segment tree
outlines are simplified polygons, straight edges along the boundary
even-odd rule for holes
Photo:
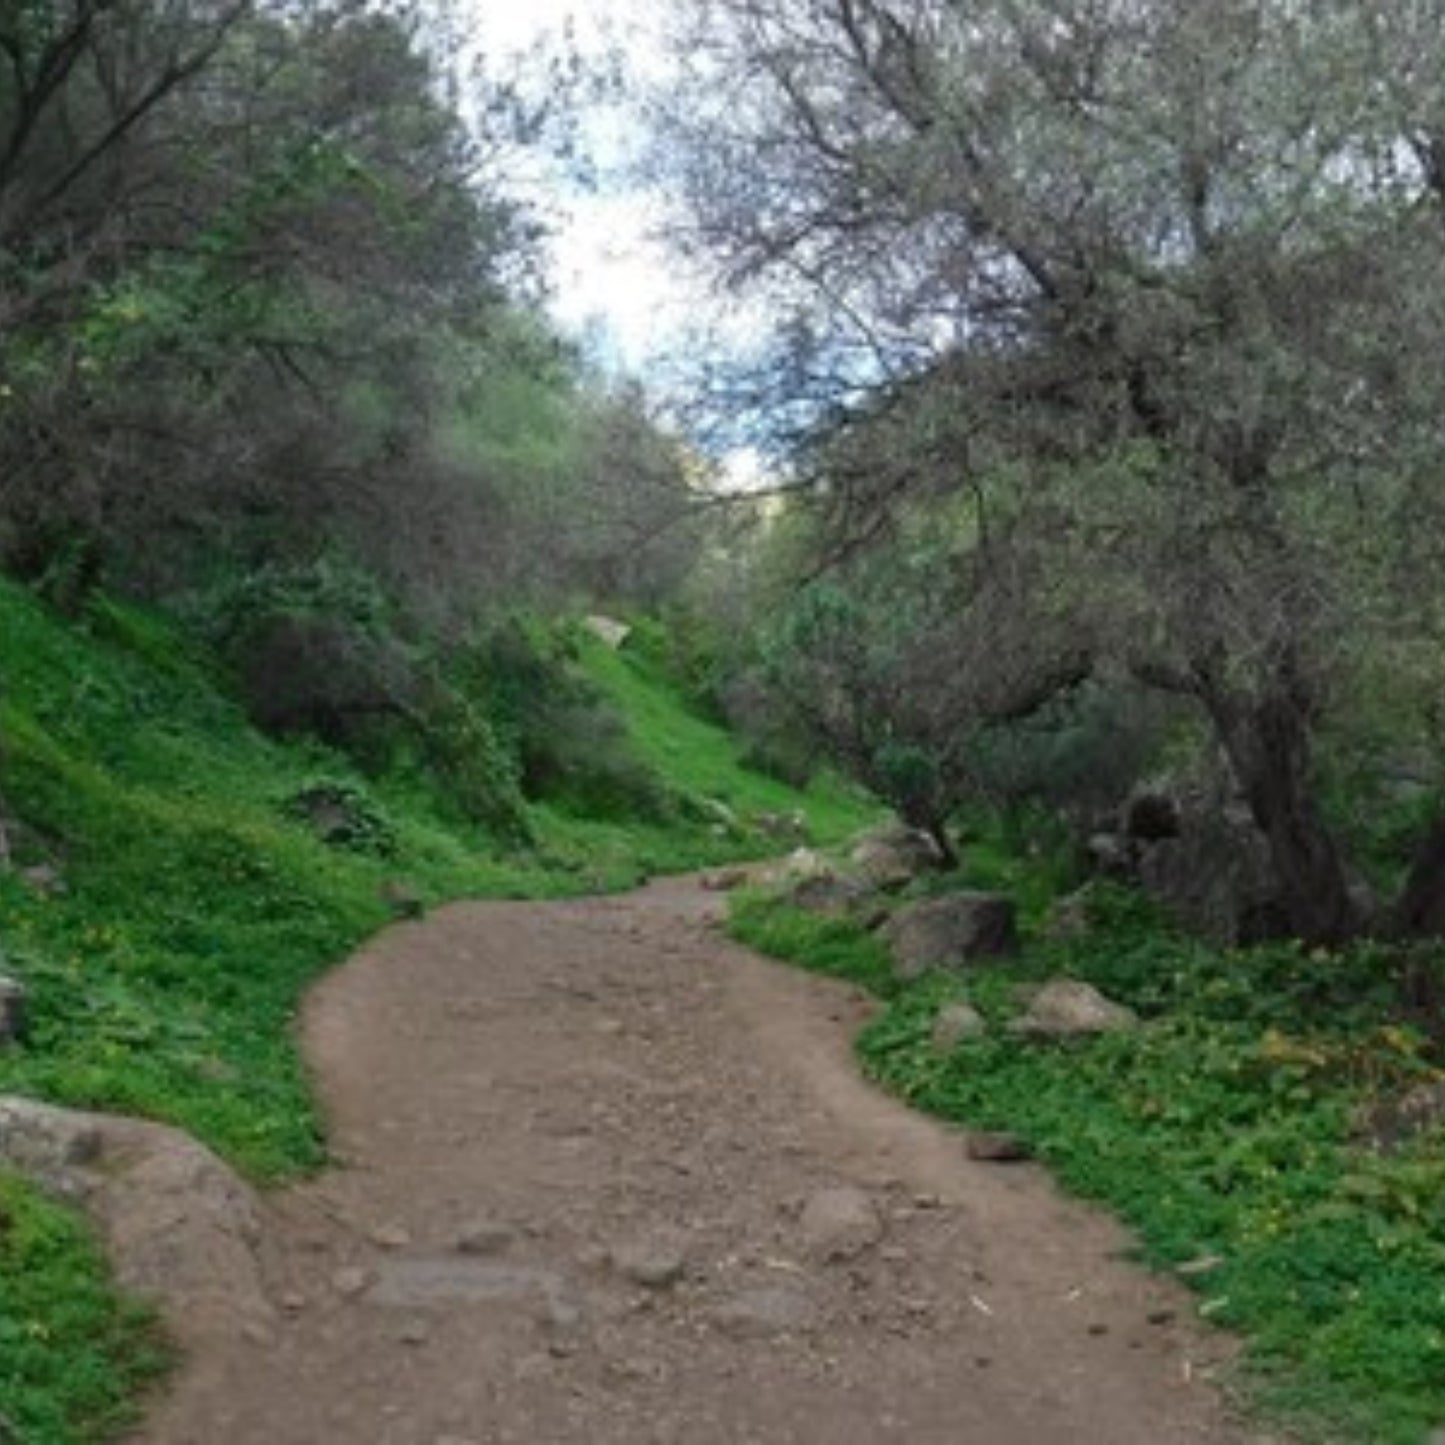
[[[1050,627],[1023,554],[1014,555],[1011,567],[976,568],[968,556],[944,556],[939,547],[917,539],[855,561],[846,569],[805,586],[769,631],[765,649],[767,680],[788,708],[846,771],[891,805],[906,824],[930,834],[948,866],[958,862],[947,826],[960,805],[980,796],[980,749],[989,732],[1028,718],[1088,677],[1092,661],[1083,640],[1075,630]]]
[[[699,0],[668,125],[672,172],[688,205],[690,238],[733,286],[758,289],[775,309],[789,365],[773,375],[806,385],[814,436],[887,435],[890,447],[813,449],[843,549],[885,534],[899,500],[975,491],[1050,548],[1096,651],[1198,704],[1230,761],[1269,848],[1289,929],[1310,941],[1338,941],[1360,926],[1344,856],[1318,801],[1313,752],[1343,671],[1389,627],[1437,636],[1439,595],[1419,560],[1439,560],[1438,457],[1444,398],[1434,355],[1445,333],[1437,285],[1445,234],[1441,5],[1374,8],[1283,0],[1052,0],[961,5],[942,0]],[[1445,849],[1424,849],[1399,923],[1412,928],[1442,913]]]

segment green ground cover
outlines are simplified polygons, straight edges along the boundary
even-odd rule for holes
[[[879,938],[846,921],[822,919],[756,891],[735,899],[731,929],[750,946],[867,987],[885,1002],[857,1046],[866,1071],[912,1103],[952,1122],[1013,1131],[1073,1192],[1104,1203],[1136,1229],[1143,1258],[1160,1269],[1209,1262],[1191,1281],[1202,1315],[1248,1341],[1237,1383],[1252,1403],[1305,1439],[1418,1445],[1445,1422],[1445,1138],[1437,1128],[1387,1156],[1364,1149],[1351,1132],[1363,1104],[1445,1076],[1440,1050],[1417,1025],[1399,982],[1404,971],[1445,978],[1438,953],[1408,960],[1376,944],[1326,956],[1286,944],[1241,951],[1212,949],[1176,934],[1141,901],[1121,890],[1095,888],[1086,938],[1047,941],[1035,908],[1021,959],[963,982],[935,976],[907,986],[894,983]],[[1140,1012],[1136,1031],[1074,1044],[1023,1044],[1002,1030],[1029,983],[1060,975],[1082,978]],[[1009,854],[996,833],[974,845],[966,881],[1021,885],[1037,897],[1067,873],[1046,855]],[[998,1027],[943,1053],[930,1040],[939,1007],[964,996]]]

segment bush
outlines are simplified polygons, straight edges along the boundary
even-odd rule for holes
[[[393,856],[397,846],[396,827],[382,807],[358,784],[348,780],[328,778],[307,783],[288,797],[284,806],[284,813],[307,824],[320,840],[328,845],[383,857]]]
[[[667,788],[634,752],[621,718],[599,691],[570,667],[564,641],[544,641],[515,620],[474,646],[464,664],[460,685],[468,695],[477,697],[517,757],[521,792],[528,800],[551,802],[586,818],[666,821],[674,812]]]

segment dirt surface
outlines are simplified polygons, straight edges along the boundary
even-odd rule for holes
[[[896,1439],[922,1445],[1157,1445],[1244,1442],[1209,1378],[1229,1347],[1193,1325],[1188,1295],[1120,1261],[1126,1238],[1102,1216],[1063,1200],[1034,1166],[969,1161],[960,1136],[912,1114],[859,1080],[849,1042],[867,1007],[851,991],[760,960],[720,937],[715,896],[676,881],[619,900],[459,906],[389,932],[314,992],[305,1014],[306,1041],[330,1119],[337,1167],[267,1203],[260,1271],[269,1314],[248,1308],[192,1337],[193,1356],[138,1438],[152,1445],[504,1445],[875,1445]]]

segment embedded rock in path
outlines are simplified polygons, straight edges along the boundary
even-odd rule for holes
[[[1022,1036],[1059,1039],[1090,1036],[1132,1028],[1138,1024],[1138,1016],[1130,1009],[1110,1000],[1091,985],[1080,981],[1060,978],[1047,983],[1035,993],[1025,1013],[1010,1025],[1012,1031]]]
[[[824,1263],[844,1262],[853,1259],[878,1243],[882,1239],[883,1227],[878,1211],[869,1196],[862,1190],[847,1185],[818,1191],[806,1202],[799,1218],[799,1230],[805,1250],[810,1257]]]
[[[458,1233],[455,1244],[457,1252],[466,1255],[485,1257],[495,1256],[506,1252],[515,1239],[515,1231],[506,1224],[487,1219],[478,1219],[470,1222]]]
[[[963,892],[916,903],[898,911],[882,930],[892,952],[895,976],[909,981],[933,970],[964,970],[967,966],[1014,955],[1018,947],[1014,904],[1002,896],[980,892]]]
[[[797,1289],[784,1286],[767,1286],[745,1290],[715,1307],[708,1316],[715,1327],[735,1339],[758,1339],[783,1334],[806,1332],[817,1324],[817,1310],[808,1296]]]
[[[633,1283],[649,1289],[666,1289],[682,1279],[686,1266],[686,1260],[682,1251],[668,1242],[644,1241],[614,1248],[611,1252],[612,1266],[619,1276]]]

